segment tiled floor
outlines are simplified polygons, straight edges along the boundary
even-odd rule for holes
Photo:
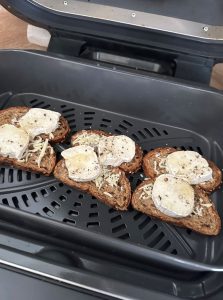
[[[0,6],[0,49],[10,48],[25,49],[38,49],[45,50],[44,48],[31,44],[27,40],[26,36],[26,32],[27,24],[16,17],[7,12],[5,9]],[[212,76],[211,85],[213,87],[223,90],[223,64],[219,64],[214,67]]]

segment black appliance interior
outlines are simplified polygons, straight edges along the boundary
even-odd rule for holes
[[[222,286],[223,257],[222,233],[216,238],[201,236],[188,230],[176,228],[152,219],[131,209],[125,213],[118,212],[100,203],[92,197],[69,188],[56,180],[6,167],[1,167],[0,172],[0,220],[1,231],[0,240],[1,265],[35,275],[41,275],[47,280],[53,280],[88,293],[106,298],[137,299],[159,298],[175,296],[187,298],[199,298],[218,297]],[[80,129],[95,128],[128,135],[141,145],[145,151],[165,145],[194,150],[213,160],[223,169],[222,105],[223,95],[203,85],[209,81],[211,67],[222,58],[216,55],[221,46],[220,42],[210,43],[210,49],[203,52],[203,41],[196,41],[199,53],[193,54],[192,47],[188,60],[183,64],[179,63],[186,53],[170,50],[169,43],[171,38],[168,34],[162,49],[157,47],[141,46],[125,41],[121,45],[118,39],[112,41],[108,38],[83,34],[63,29],[50,27],[52,37],[48,53],[17,51],[0,51],[0,98],[1,108],[17,105],[54,109],[61,112],[68,120],[73,133]],[[222,189],[212,196],[221,217],[223,217],[223,209],[221,203]],[[2,1],[4,5],[10,8],[15,14],[21,14],[20,5],[14,1]],[[202,79],[198,71],[190,80],[190,72],[205,63],[206,74]],[[142,171],[130,178],[133,189],[143,178]],[[146,70],[138,67],[145,58],[149,61]],[[57,147],[58,157],[61,150],[69,146],[69,142]],[[31,6],[34,12],[33,4],[29,0],[26,4],[27,11]],[[187,41],[188,50],[195,41],[191,39]],[[119,61],[108,60],[119,56]],[[89,20],[84,20],[89,26]],[[127,61],[132,63],[123,65]]]

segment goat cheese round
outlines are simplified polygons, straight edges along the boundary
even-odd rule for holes
[[[44,109],[38,108],[31,108],[26,114],[19,119],[19,125],[33,138],[38,135],[43,134],[49,134],[54,132],[59,126],[59,120],[61,116],[61,114],[60,113]]]
[[[194,207],[194,190],[189,184],[189,183],[181,179],[168,174],[164,174],[159,176],[155,181],[152,192],[152,199],[157,209],[166,215],[172,217],[176,218],[180,218],[189,216],[192,212]]]
[[[177,151],[168,155],[166,161],[166,168],[167,172],[177,177],[182,178],[186,180],[191,184],[197,184],[208,181],[212,179],[212,170],[209,166],[207,160],[203,158],[200,154],[194,151]]]
[[[95,179],[100,175],[101,171],[100,165],[98,159],[98,158],[92,147],[88,146],[81,145],[79,146],[73,147],[66,150],[61,153],[61,154],[65,160],[65,164],[68,171],[69,178],[75,181],[80,182],[86,182],[91,181]]]
[[[121,165],[121,164],[125,162],[129,162],[134,158],[135,154],[135,142],[130,138],[124,135],[120,135],[118,136],[114,136],[104,137],[100,139],[98,147],[98,152],[100,161],[102,165],[108,166],[112,166],[116,167]]]
[[[11,158],[21,159],[25,151],[28,147],[29,143],[29,136],[26,131],[22,129],[10,124],[7,124],[0,126],[0,155]]]

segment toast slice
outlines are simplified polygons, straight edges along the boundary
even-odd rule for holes
[[[18,119],[20,118],[28,112],[30,108],[28,107],[20,106],[16,106],[18,107],[12,107],[2,110],[0,110],[0,126],[6,124],[11,124],[19,127],[18,123]],[[48,139],[52,143],[56,143],[63,142],[66,138],[69,132],[70,132],[70,128],[67,121],[64,117],[61,116],[59,122],[60,122],[60,126],[51,134],[41,134],[40,136],[44,139]]]
[[[129,181],[125,175],[123,171],[118,168],[113,168],[111,169],[107,168],[103,170],[102,176],[99,176],[96,180],[88,182],[77,182],[69,178],[67,169],[65,165],[65,159],[61,159],[57,164],[54,170],[54,175],[58,180],[71,187],[82,191],[90,194],[105,204],[118,210],[122,210],[123,211],[127,210],[130,203],[131,197],[131,189]]]
[[[153,150],[149,152],[144,156],[143,161],[143,169],[146,176],[153,179],[159,176],[159,175],[167,173],[165,166],[165,160],[168,155],[176,151],[180,151],[174,148],[168,147],[161,147]],[[213,174],[212,172],[213,179],[209,181],[196,185],[206,192],[206,193],[210,193],[214,192],[217,188],[219,188],[222,182],[222,173],[220,169],[211,161],[208,161],[209,165],[212,170]]]
[[[152,217],[160,220],[180,227],[184,227],[192,230],[201,234],[208,235],[215,235],[219,234],[221,227],[221,221],[219,216],[212,202],[206,193],[198,187],[194,187],[195,195],[195,205],[193,213],[190,216],[182,218],[175,218],[168,216],[164,214],[156,208],[153,201],[151,196],[152,192],[149,187],[152,187],[154,183],[154,179],[147,179],[140,184],[133,193],[131,201],[133,208]]]
[[[71,137],[71,143],[74,147],[75,146],[82,144],[93,146],[96,150],[97,151],[97,145],[101,136],[111,136],[112,134],[106,132],[101,130],[82,130],[80,131],[79,131]],[[136,145],[136,152],[134,157],[131,162],[126,163],[122,163],[119,167],[123,171],[128,174],[136,173],[141,167],[142,162],[143,154],[141,147],[137,144]],[[90,135],[93,138],[89,138]]]
[[[56,155],[54,149],[49,145],[47,141],[43,141],[41,146],[38,150],[33,148],[33,143],[30,143],[27,150],[21,160],[18,160],[14,158],[11,158],[0,156],[0,165],[8,165],[17,168],[21,170],[28,171],[45,175],[45,176],[49,176],[53,171],[56,164]],[[44,152],[42,151],[44,146],[45,143],[45,150]]]

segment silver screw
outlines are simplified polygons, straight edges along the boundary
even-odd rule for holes
[[[136,16],[136,15],[133,11],[132,16],[134,19]]]
[[[204,26],[203,29],[206,33],[209,29],[208,26]]]
[[[68,3],[69,2],[65,1],[63,2],[66,7],[68,4]]]

